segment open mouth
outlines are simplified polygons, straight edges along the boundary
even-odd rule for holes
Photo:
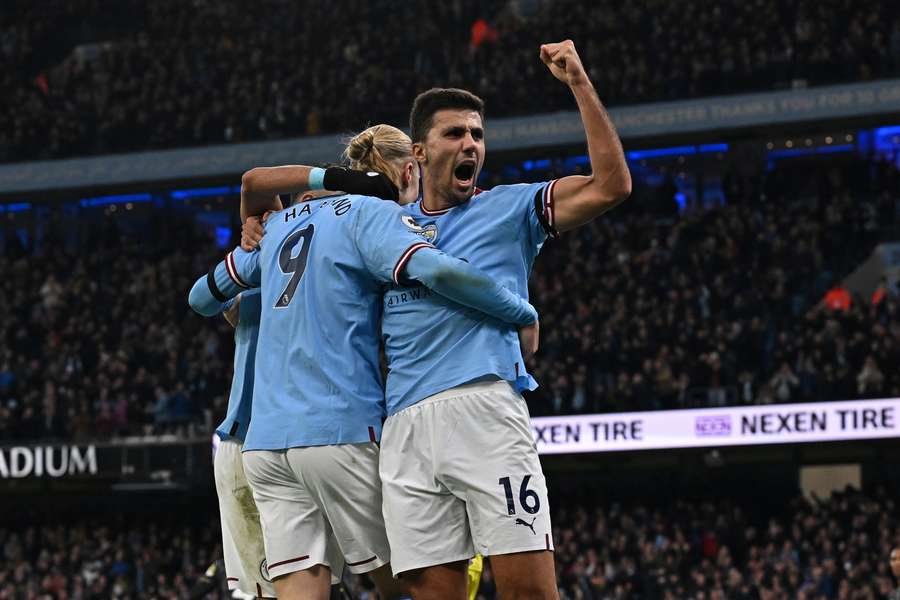
[[[474,176],[476,166],[474,162],[463,162],[456,167],[454,171],[454,176],[461,182],[469,182]]]

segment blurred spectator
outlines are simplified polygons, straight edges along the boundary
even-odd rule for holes
[[[889,557],[890,570],[894,578],[900,579],[900,547],[894,547],[891,551]],[[899,586],[890,593],[889,600],[900,600],[900,584]]]
[[[866,398],[877,397],[881,395],[885,377],[879,368],[873,356],[870,355],[866,357],[864,365],[857,377],[857,391],[860,398]]]
[[[852,299],[850,292],[844,287],[842,283],[839,283],[827,292],[824,300],[826,305],[829,309],[834,311],[838,310],[846,312],[850,309]]]
[[[777,402],[784,403],[792,402],[794,391],[799,385],[799,380],[791,369],[789,364],[783,363],[778,371],[770,381],[770,385],[774,391]]]
[[[61,303],[62,293],[62,288],[53,274],[50,274],[40,290],[45,310],[49,311],[59,307]]]
[[[882,277],[872,295],[871,302],[873,306],[878,306],[890,293],[889,289],[887,285],[887,281],[885,277]]]

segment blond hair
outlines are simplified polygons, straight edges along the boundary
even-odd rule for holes
[[[343,154],[345,158],[349,160],[351,168],[359,170],[377,171],[385,174],[400,188],[400,182],[401,168],[405,162],[412,160],[412,143],[410,138],[402,131],[395,127],[384,124],[372,126],[350,138],[347,142],[347,146]]]

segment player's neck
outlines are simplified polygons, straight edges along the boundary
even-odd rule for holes
[[[433,212],[439,212],[453,207],[460,203],[453,199],[447,191],[435,186],[424,185],[423,194],[421,205],[426,211]]]

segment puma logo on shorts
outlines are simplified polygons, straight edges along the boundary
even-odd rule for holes
[[[516,518],[515,523],[517,525],[523,525],[527,527],[531,530],[534,535],[536,535],[533,525],[536,519],[536,517],[532,519],[531,523],[529,523],[520,518]]]

